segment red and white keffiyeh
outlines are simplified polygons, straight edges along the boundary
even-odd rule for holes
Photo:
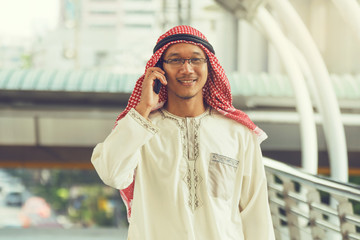
[[[210,69],[208,79],[204,87],[203,92],[204,99],[207,104],[225,116],[234,120],[244,125],[248,128],[256,133],[260,142],[267,138],[266,134],[251,121],[247,114],[233,107],[232,102],[232,98],[230,86],[228,79],[222,67],[213,52],[198,41],[197,42],[182,39],[181,38],[167,43],[158,49],[155,52],[147,63],[145,68],[145,72],[137,81],[134,89],[131,95],[127,106],[123,112],[118,117],[116,122],[125,116],[131,109],[136,107],[140,100],[142,85],[146,71],[150,67],[154,67],[156,63],[160,60],[162,55],[171,44],[180,43],[189,43],[201,47],[208,57],[211,68]],[[192,35],[208,42],[205,36],[197,30],[189,26],[181,25],[182,26],[177,26],[169,30],[158,39],[157,43],[165,39],[173,36]],[[131,213],[131,205],[133,198],[133,194],[135,182],[135,173],[134,176],[134,181],[125,189],[120,190],[120,193],[128,211],[128,220],[130,219]],[[157,105],[153,110],[155,110],[163,106],[167,99],[167,90],[166,86],[162,86],[159,95],[159,101]]]

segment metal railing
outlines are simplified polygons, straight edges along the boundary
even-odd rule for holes
[[[298,168],[292,167],[280,162],[268,158],[264,158],[264,163],[268,181],[269,198],[276,238],[277,240],[292,239],[290,240],[313,239],[343,239],[360,240],[360,214],[353,211],[355,206],[360,210],[360,186],[338,182],[322,177],[309,174]]]

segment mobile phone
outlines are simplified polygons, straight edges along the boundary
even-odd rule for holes
[[[155,79],[155,81],[153,89],[156,94],[159,94],[160,90],[162,85],[159,79]],[[160,67],[162,70],[161,60],[160,60],[156,63],[155,67]]]

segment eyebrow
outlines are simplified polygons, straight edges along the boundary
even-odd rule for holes
[[[170,57],[168,58],[175,56],[180,56],[180,54],[175,52],[176,53],[171,53],[166,57]],[[192,55],[197,55],[201,56],[203,55],[199,52],[193,52]]]

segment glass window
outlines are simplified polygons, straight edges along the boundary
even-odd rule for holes
[[[154,14],[155,12],[156,11],[148,10],[127,10],[126,9],[125,14],[133,15],[131,14]]]
[[[94,10],[90,11],[91,14],[102,15],[115,15],[118,13],[115,11],[99,10]]]
[[[153,26],[150,24],[136,24],[130,23],[132,24],[128,23],[130,24],[125,24],[125,27],[128,28],[149,28],[149,29]]]
[[[93,29],[111,29],[116,28],[116,25],[108,24],[101,24],[97,25],[90,25],[89,27]]]

